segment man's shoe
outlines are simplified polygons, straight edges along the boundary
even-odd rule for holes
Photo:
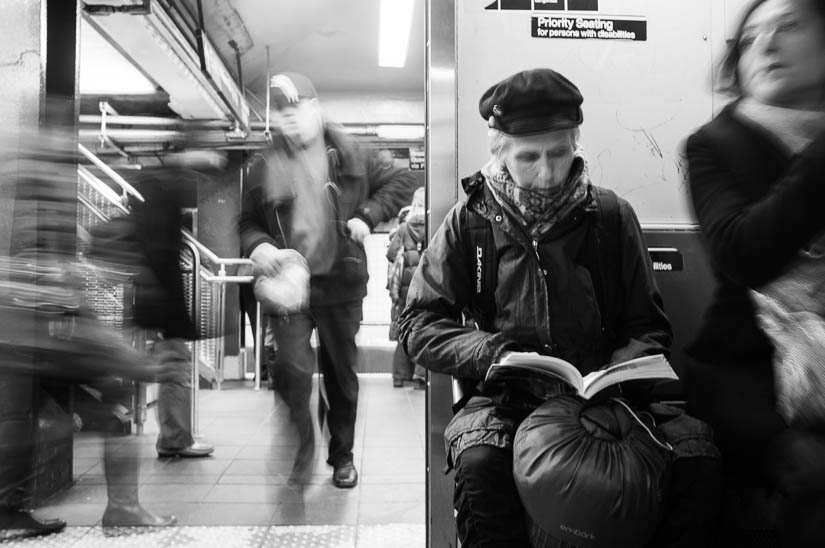
[[[425,390],[426,388],[426,382],[424,379],[420,379],[416,378],[415,380],[414,378],[414,389],[417,390]]]
[[[59,519],[43,519],[37,518],[27,511],[19,510],[0,510],[0,540],[7,540],[15,538],[25,538],[52,534],[63,530],[66,526],[66,522]]]
[[[400,388],[404,386],[404,380],[400,379],[393,379],[393,387],[396,388]]]
[[[158,457],[200,458],[211,455],[214,451],[214,446],[210,444],[196,441],[193,444],[187,447],[178,449],[172,449],[157,447]]]
[[[339,488],[351,488],[356,486],[358,481],[358,473],[354,466],[353,462],[350,460],[334,466],[333,479],[333,484]]]

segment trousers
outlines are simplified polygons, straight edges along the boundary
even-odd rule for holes
[[[328,424],[330,439],[327,463],[334,466],[352,459],[359,387],[356,371],[358,360],[358,350],[355,340],[362,317],[362,300],[326,306],[313,306],[308,313],[299,313],[280,318],[272,317],[270,323],[279,350],[277,366],[273,372],[276,393],[287,403],[294,421],[306,415],[312,390],[312,376],[316,369],[316,357],[311,344],[312,331],[317,329],[318,346],[317,351],[317,364],[322,376],[322,397],[319,401],[319,417]]]
[[[419,379],[426,380],[426,369],[419,365],[415,364],[410,359],[404,351],[402,345],[398,343],[394,352],[393,359],[393,380],[400,380]]]
[[[190,353],[183,339],[167,339],[154,342],[153,352],[158,353],[163,349],[166,363],[175,368],[174,381],[160,383],[158,392],[157,413],[159,428],[157,447],[169,450],[183,449],[190,446],[194,443],[191,427],[191,394]]]
[[[457,530],[462,548],[530,548],[526,517],[512,474],[513,450],[484,445],[479,445],[464,450],[457,459],[455,466],[454,506],[457,512]]]

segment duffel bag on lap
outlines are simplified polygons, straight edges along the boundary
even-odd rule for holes
[[[671,449],[651,424],[647,424],[623,402],[616,399],[597,403],[576,396],[559,395],[545,402],[523,421],[514,438],[514,476],[518,490],[531,522],[531,541],[534,547],[633,548],[643,546],[653,535],[664,509],[672,462]]]

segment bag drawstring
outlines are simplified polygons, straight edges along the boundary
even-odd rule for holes
[[[657,438],[648,427],[625,402],[617,398],[611,398],[611,400],[616,402],[623,406],[630,414],[645,430],[654,442],[665,450],[673,452],[672,446],[666,441],[662,442],[659,440]]]

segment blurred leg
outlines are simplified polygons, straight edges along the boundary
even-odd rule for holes
[[[47,520],[37,519],[24,509],[30,497],[30,487],[34,474],[33,465],[34,453],[34,427],[31,414],[33,401],[32,397],[35,378],[28,375],[7,375],[0,371],[0,541],[43,535],[59,531],[66,526],[65,522],[57,519]]]
[[[404,351],[400,341],[396,346],[393,356],[393,387],[399,387],[403,386],[403,381],[412,379],[412,369],[413,365],[411,361]]]
[[[296,430],[299,444],[291,479],[295,481],[302,481],[310,473],[315,447],[314,429],[309,405],[312,389],[312,376],[315,370],[315,356],[310,343],[310,339],[314,324],[308,314],[294,314],[287,318],[271,319],[270,323],[278,348],[278,362],[271,372],[271,379],[274,383],[275,390],[288,407],[291,421]]]
[[[267,385],[270,390],[274,390],[274,382],[273,377],[277,359],[278,349],[277,343],[271,326],[272,320],[264,315],[265,332],[263,352],[264,354],[262,361],[261,372],[261,380],[267,379]]]
[[[425,368],[417,364],[414,365],[413,379],[415,383],[415,388],[421,390],[426,389],[426,381],[427,377]]]
[[[0,379],[0,386],[4,397],[0,404],[0,510],[15,511],[23,508],[28,496],[28,485],[33,477],[33,469],[34,427],[31,414],[33,387],[33,377],[26,375],[2,375]]]
[[[179,339],[155,341],[152,353],[156,355],[163,353],[165,363],[175,368],[176,381],[160,383],[159,388],[157,407],[158,422],[160,430],[156,444],[159,452],[173,452],[191,447],[194,443],[191,430],[191,370],[190,354],[184,341]]]
[[[110,529],[120,527],[162,527],[174,525],[176,521],[175,516],[162,516],[154,514],[142,506],[139,502],[138,491],[139,481],[139,459],[137,453],[127,454],[115,452],[123,438],[108,433],[105,438],[104,465],[107,487],[108,504],[102,519],[102,525],[107,534],[122,534]]]

